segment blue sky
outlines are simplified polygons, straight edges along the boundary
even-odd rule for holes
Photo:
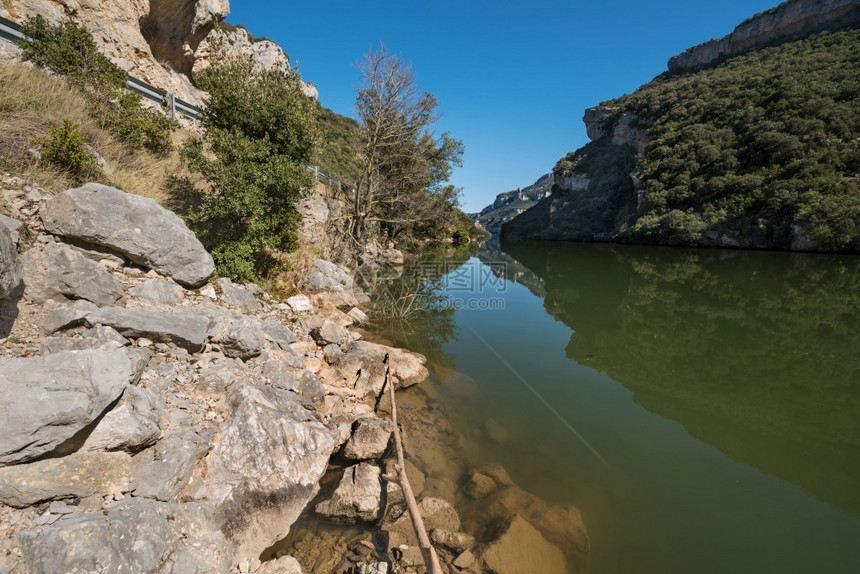
[[[492,201],[497,193],[531,184],[541,175],[549,172],[560,157],[587,143],[582,117],[584,109],[629,92],[666,70],[667,59],[689,47],[726,34],[747,17],[780,3],[776,0],[608,0],[587,2],[576,0],[533,0],[529,2],[498,0],[359,0],[300,1],[232,0],[228,23],[245,25],[252,34],[276,40],[299,66],[304,79],[318,86],[321,103],[339,113],[353,117],[355,92],[360,79],[355,66],[364,53],[383,42],[389,50],[411,64],[420,89],[436,95],[443,118],[435,125],[438,132],[448,131],[465,144],[464,166],[456,171],[451,181],[462,188],[465,211],[477,211]]]

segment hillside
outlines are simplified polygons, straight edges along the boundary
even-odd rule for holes
[[[607,240],[653,244],[719,246],[825,251],[860,251],[860,107],[857,100],[860,93],[860,31],[853,29],[796,40],[730,59],[717,66],[690,74],[664,75],[626,96],[612,100],[586,112],[585,118],[591,143],[562,159],[556,167],[554,195],[504,226],[502,236],[511,239]]]
[[[502,193],[497,196],[493,204],[486,207],[479,213],[469,214],[473,219],[492,235],[497,236],[503,223],[508,221],[537,204],[540,201],[550,195],[553,184],[552,174],[547,174],[542,176],[533,184],[527,187]]]

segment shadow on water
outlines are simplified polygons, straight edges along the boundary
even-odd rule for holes
[[[860,512],[860,409],[860,257],[801,254],[517,242],[503,245],[504,253],[485,249],[477,255],[484,261],[513,260],[513,273],[537,296],[543,298],[546,311],[573,330],[565,355],[579,364],[604,372],[633,392],[634,401],[657,415],[680,422],[689,433],[736,460],[802,488],[806,493],[858,517]]]

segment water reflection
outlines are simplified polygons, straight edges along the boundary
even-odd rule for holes
[[[633,392],[635,401],[656,414],[678,421],[693,435],[735,459],[803,488],[807,493],[855,515],[860,515],[860,492],[856,487],[860,462],[860,258],[780,253],[646,248],[516,242],[503,245],[504,252],[485,247],[479,255],[483,261],[513,261],[511,275],[543,300],[547,311],[574,331],[566,348],[567,358],[604,372]]]

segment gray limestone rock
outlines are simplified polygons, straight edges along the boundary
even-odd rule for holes
[[[22,279],[22,267],[15,244],[8,228],[4,225],[0,225],[0,299],[6,298],[14,293],[20,286]]]
[[[225,574],[231,571],[232,559],[229,546],[222,533],[207,526],[211,523],[206,504],[177,504],[130,498],[111,505],[104,512],[76,513],[52,525],[32,528],[18,533],[27,571],[43,574],[96,573]]]
[[[185,292],[183,288],[173,280],[154,279],[150,279],[129,290],[130,293],[137,296],[148,300],[156,304],[171,305],[177,305],[181,303]]]
[[[224,354],[230,357],[239,358],[243,360],[258,356],[262,353],[263,347],[265,343],[265,336],[257,321],[249,317],[243,316],[234,322],[226,336],[213,341],[219,344]]]
[[[132,372],[131,360],[123,351],[91,351],[67,352],[29,359],[14,359],[0,360],[0,385],[6,399],[0,403],[0,466],[27,461],[52,451],[92,422],[117,400],[127,386]]]
[[[352,338],[348,330],[331,320],[326,320],[321,326],[312,330],[310,334],[318,344],[324,346],[331,343],[338,345],[346,345],[352,342]]]
[[[118,404],[101,419],[84,444],[83,450],[96,450],[136,452],[155,443],[161,435],[160,419],[163,406],[156,395],[151,391],[130,385],[125,391]]]
[[[345,469],[340,482],[331,497],[318,503],[315,507],[315,513],[335,521],[344,522],[351,522],[360,521],[371,522],[380,519],[381,489],[380,468],[365,462]]]
[[[44,356],[65,352],[94,350],[111,351],[121,349],[123,345],[114,341],[101,339],[84,337],[80,338],[58,337],[50,337],[42,340],[39,344],[39,353]]]
[[[308,289],[312,292],[339,292],[349,290],[357,287],[354,281],[344,269],[331,262],[320,259],[312,261],[310,272],[308,273],[307,283]]]
[[[116,330],[111,327],[105,326],[96,326],[84,332],[82,336],[86,338],[100,339],[106,341],[112,341],[124,346],[130,344],[127,338],[121,336]]]
[[[292,331],[277,321],[262,321],[260,325],[267,339],[268,339],[284,350],[290,350],[289,344],[296,342],[297,338]]]
[[[82,498],[95,495],[102,495],[130,491],[133,480],[133,466],[131,457],[127,453],[117,452],[76,452],[67,456],[42,460],[33,462],[0,468],[0,503],[21,508],[51,500],[73,498]]]
[[[195,499],[206,499],[215,503],[233,542],[237,561],[258,558],[263,550],[284,537],[318,488],[318,482],[326,468],[335,443],[334,436],[305,409],[280,391],[249,383],[241,385],[233,384],[227,391],[227,408],[233,415],[221,426],[212,449],[199,466],[186,490]]]
[[[8,229],[10,237],[14,244],[17,245],[20,240],[19,230],[25,225],[20,220],[8,217],[0,213],[0,223]]]
[[[379,459],[386,451],[392,431],[392,424],[390,420],[372,416],[359,419],[355,424],[352,435],[345,445],[343,453],[347,458],[354,460],[372,460]]]
[[[180,218],[157,204],[154,200],[126,193],[114,188],[94,183],[58,194],[46,202],[40,212],[45,229],[51,233],[69,237],[108,248],[123,255],[135,263],[152,268],[186,286],[197,287],[203,284],[214,274],[215,268],[212,258]]]
[[[101,306],[114,306],[123,295],[121,283],[104,267],[92,261],[73,248],[59,243],[49,243],[42,248],[38,247],[31,248],[23,256],[23,268],[26,298],[36,303],[43,303],[49,300],[84,299]]]
[[[57,331],[72,328],[83,324],[84,318],[89,312],[71,307],[64,307],[55,310],[46,315],[39,323],[39,327],[49,335]]]
[[[190,430],[169,430],[155,446],[154,459],[146,462],[140,467],[135,477],[135,496],[166,501],[175,500],[189,480],[198,462],[211,446],[209,437]]]
[[[218,278],[215,283],[221,291],[223,300],[230,306],[237,308],[245,312],[253,313],[260,310],[261,306],[259,302],[254,295],[240,285],[236,285],[228,278]]]
[[[189,311],[168,312],[139,309],[107,308],[90,314],[85,319],[92,326],[99,325],[110,326],[126,337],[145,337],[156,342],[175,344],[191,352],[196,352],[202,349],[213,321],[201,314]]]

